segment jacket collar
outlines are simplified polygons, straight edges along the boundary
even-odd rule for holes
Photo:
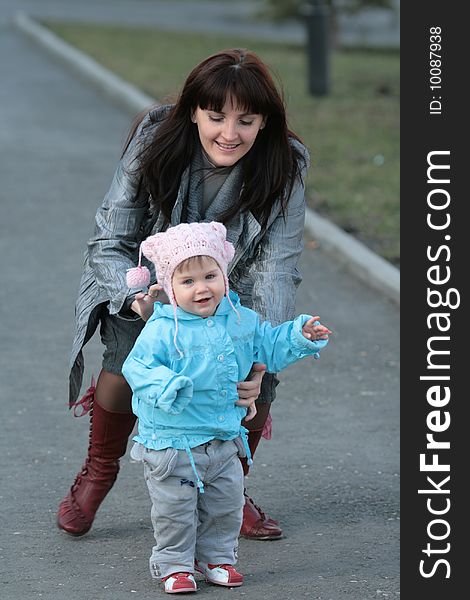
[[[174,312],[172,304],[163,304],[156,301],[154,309],[153,318],[161,317],[174,319]],[[234,311],[225,295],[221,301],[213,317],[225,315]],[[178,320],[191,321],[201,320],[201,322],[206,320],[206,319],[185,311],[179,307],[176,308],[176,313]],[[238,295],[234,292],[229,290],[230,299],[237,310],[240,306],[240,301]]]

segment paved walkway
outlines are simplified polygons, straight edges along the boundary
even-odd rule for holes
[[[87,420],[73,419],[66,410],[67,366],[73,326],[73,308],[85,242],[91,232],[94,212],[109,184],[131,117],[109,103],[9,27],[6,20],[0,23],[0,149],[0,197],[3,213],[0,225],[0,340],[0,396],[5,407],[0,441],[2,521],[0,532],[1,597],[7,600],[42,598],[49,600],[127,600],[135,593],[140,600],[155,599],[160,593],[147,574],[147,558],[152,541],[147,494],[139,466],[123,458],[122,472],[112,493],[104,502],[94,529],[83,539],[68,538],[55,528],[56,506],[80,466],[87,441]],[[399,491],[398,312],[396,306],[365,287],[307,240],[301,263],[304,279],[298,299],[298,311],[317,311],[336,333],[319,362],[303,362],[285,371],[273,411],[275,437],[261,446],[248,488],[257,501],[283,523],[285,539],[269,543],[240,541],[240,568],[246,575],[246,586],[226,593],[234,600],[246,597],[272,599],[363,600],[399,597],[398,516]],[[100,347],[94,341],[87,350],[88,376],[99,369]],[[219,599],[224,591],[201,584],[200,595]]]

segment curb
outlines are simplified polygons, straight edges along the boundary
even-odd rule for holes
[[[50,31],[23,13],[17,13],[13,19],[13,24],[23,33],[46,50],[82,78],[95,87],[114,103],[135,114],[155,104],[156,100],[145,94],[135,86],[109,71],[87,55],[67,43]]]
[[[70,45],[23,13],[17,13],[12,20],[15,27],[67,66],[75,73],[91,84],[113,102],[135,115],[157,103],[155,99],[145,94],[136,87],[108,70],[84,53]],[[363,282],[384,295],[400,306],[400,271],[390,263],[370,250],[369,248],[308,207],[306,213],[305,226],[321,245],[323,249]]]
[[[305,225],[326,252],[332,256],[358,278],[372,288],[382,293],[399,306],[400,302],[400,272],[397,268],[350,235],[334,224],[307,207]]]

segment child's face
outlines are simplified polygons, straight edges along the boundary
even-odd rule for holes
[[[225,294],[225,284],[223,274],[216,261],[210,257],[202,256],[184,262],[177,267],[173,275],[172,284],[177,305],[188,313],[194,314],[204,318],[214,314],[220,302]]]

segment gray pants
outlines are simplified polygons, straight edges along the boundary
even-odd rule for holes
[[[223,564],[235,564],[237,557],[238,537],[241,526],[244,501],[243,470],[237,454],[238,449],[234,441],[213,440],[208,443],[193,448],[192,453],[197,471],[204,484],[204,493],[199,493],[196,485],[195,476],[186,451],[170,448],[158,451],[148,449],[136,443],[130,455],[144,464],[144,473],[152,503],[151,516],[156,543],[150,558],[150,570],[153,578],[161,578],[175,572],[194,572],[194,558],[204,563]]]

